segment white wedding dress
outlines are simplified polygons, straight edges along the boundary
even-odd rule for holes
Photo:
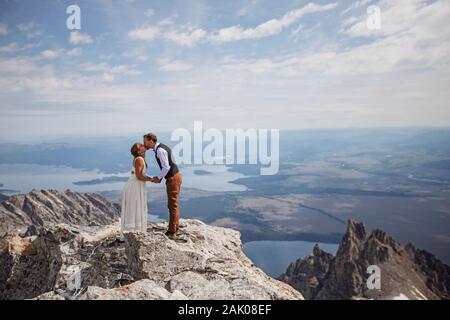
[[[135,172],[134,160],[131,175],[124,187],[122,195],[121,222],[121,232],[146,232],[147,228],[148,212],[146,183],[137,179]],[[144,167],[143,173],[145,176],[146,167]]]

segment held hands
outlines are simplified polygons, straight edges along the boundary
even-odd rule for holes
[[[157,184],[161,183],[162,178],[161,181],[158,177],[154,176],[156,177],[151,177],[150,180],[152,183],[156,183]]]

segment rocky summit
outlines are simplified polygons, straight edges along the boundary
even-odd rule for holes
[[[341,241],[335,257],[316,246],[312,254],[291,264],[280,279],[302,292],[306,299],[400,299],[421,300],[450,299],[450,267],[441,262],[433,255],[423,250],[416,249],[410,244],[403,246],[381,230],[376,230],[369,232],[363,224],[353,221],[349,221],[345,235]],[[369,266],[375,266],[379,268],[379,276],[375,277]],[[372,284],[376,283],[375,279],[379,279],[379,289]]]
[[[4,229],[0,258],[0,299],[76,300],[99,299],[303,299],[303,295],[290,286],[267,275],[253,264],[243,253],[239,232],[229,229],[211,226],[196,220],[181,220],[180,234],[175,242],[165,236],[166,224],[149,224],[147,233],[119,233],[118,208],[101,197],[93,194],[80,194],[67,191],[61,194],[54,191],[34,191],[28,195],[16,196],[3,203],[0,213],[1,220],[13,225]]]

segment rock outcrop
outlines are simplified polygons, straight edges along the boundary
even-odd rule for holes
[[[300,259],[289,265],[285,273],[279,277],[280,280],[289,284],[301,292],[306,299],[313,299],[321,288],[322,282],[328,271],[330,265],[333,259],[333,255],[323,251],[320,249],[319,245],[316,245],[313,250],[312,254],[303,259]]]
[[[82,299],[303,299],[302,295],[290,286],[267,275],[255,266],[243,253],[239,232],[223,228],[210,226],[195,220],[181,220],[181,232],[176,242],[165,237],[166,224],[150,224],[146,233],[131,233],[121,234],[115,217],[117,212],[114,206],[99,196],[73,193],[52,193],[52,203],[41,198],[37,206],[36,191],[33,195],[21,196],[7,201],[6,207],[15,202],[14,210],[0,211],[3,221],[12,221],[17,225],[28,225],[28,231],[24,233],[9,234],[0,253],[0,299],[38,299],[43,300]],[[20,222],[22,217],[27,223],[19,223],[11,217],[16,211]],[[35,213],[23,202],[31,202],[30,197],[33,201]],[[76,208],[79,217],[75,217],[69,208]],[[94,222],[84,215],[88,213]],[[40,191],[39,196],[48,194]],[[71,200],[64,200],[68,194]],[[100,217],[104,209],[104,217]]]
[[[98,194],[92,193],[78,193],[68,190],[64,192],[60,192],[53,190],[34,190],[25,195],[19,195],[11,197],[0,204],[0,237],[10,233],[14,234],[28,231],[29,235],[36,234],[38,228],[48,225],[59,223],[64,223],[78,225],[103,225],[113,223],[120,215],[119,207],[112,204]]]
[[[414,248],[410,243],[404,246],[394,240],[381,230],[368,231],[363,224],[353,221],[349,221],[347,229],[335,257],[322,251],[317,245],[312,254],[304,259],[300,259],[290,265],[280,279],[296,288],[303,293],[306,299],[423,299],[450,299],[450,268],[428,252]],[[376,265],[380,271],[380,289],[369,289],[367,282],[371,274],[368,273],[368,267]]]

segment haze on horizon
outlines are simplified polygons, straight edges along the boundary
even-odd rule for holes
[[[189,2],[178,0],[164,1],[116,0],[78,1],[81,11],[81,31],[71,31],[66,28],[66,9],[73,1],[15,1],[5,0],[0,2],[0,136],[14,138],[31,136],[84,135],[117,135],[151,130],[168,131],[178,128],[192,128],[194,120],[202,120],[206,127],[227,128],[278,128],[282,129],[423,126],[450,126],[450,27],[450,2],[442,0],[432,1],[419,0],[283,1],[260,0],[224,2],[200,0]],[[381,11],[381,30],[368,30],[366,23],[369,5],[377,5]]]

